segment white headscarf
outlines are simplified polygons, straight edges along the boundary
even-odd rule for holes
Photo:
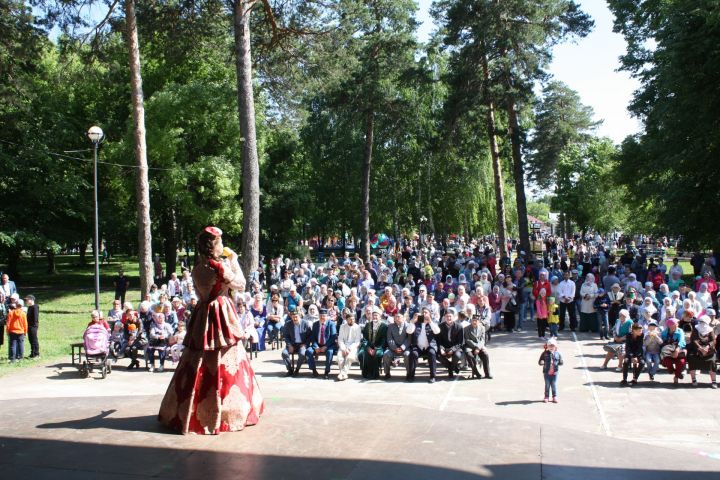
[[[714,329],[710,325],[710,318],[706,315],[702,315],[698,320],[698,324],[694,327],[700,336],[705,336],[709,334]]]

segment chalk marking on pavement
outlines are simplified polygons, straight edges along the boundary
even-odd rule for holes
[[[439,411],[444,411],[447,406],[448,403],[458,381],[460,377],[459,374],[454,378],[450,388],[445,396],[443,401],[439,407]]]
[[[596,387],[593,381],[582,351],[581,345],[578,340],[575,332],[571,332],[576,346],[576,349],[580,357],[580,361],[590,388],[597,412],[598,412],[600,418],[600,422],[604,432],[608,436],[612,436],[610,428],[599,398]]]

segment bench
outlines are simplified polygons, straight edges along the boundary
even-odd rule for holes
[[[83,355],[84,351],[84,343],[79,342],[75,343],[70,344],[71,348],[72,366],[76,364],[76,359],[78,364],[82,364]]]

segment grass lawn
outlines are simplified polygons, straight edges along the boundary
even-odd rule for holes
[[[33,294],[40,309],[39,341],[41,357],[39,361],[26,359],[22,362],[11,365],[7,363],[8,353],[7,336],[3,346],[0,350],[0,376],[36,363],[61,360],[70,361],[70,344],[80,341],[85,327],[89,321],[89,313],[94,307],[94,267],[92,257],[88,256],[89,264],[80,265],[78,256],[57,256],[57,274],[51,275],[46,274],[47,262],[43,256],[35,259],[24,258],[19,265],[20,277],[15,280],[20,295]],[[139,268],[136,260],[128,257],[118,256],[109,263],[101,266],[100,275],[100,302],[102,310],[106,313],[111,308],[114,297],[113,277],[117,275],[119,268],[123,268],[130,281],[130,288],[125,301],[131,301],[136,307],[139,300]],[[25,347],[25,356],[30,354],[30,345],[26,338]]]

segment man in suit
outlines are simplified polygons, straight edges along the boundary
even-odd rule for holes
[[[421,308],[422,315],[413,323],[410,323],[407,328],[407,332],[410,337],[411,343],[411,353],[409,359],[409,366],[407,378],[408,381],[414,381],[415,373],[418,361],[421,356],[427,357],[430,370],[430,383],[435,383],[436,368],[437,346],[436,335],[440,334],[440,329],[432,320],[430,307],[426,305]]]
[[[455,321],[455,308],[450,308],[446,313],[444,319],[439,328],[440,332],[437,336],[437,341],[440,348],[438,358],[441,364],[448,368],[448,372],[449,378],[453,378],[455,374],[460,372],[460,367],[464,359],[463,348],[464,344],[463,329],[460,323]]]
[[[10,299],[12,295],[17,293],[17,289],[14,281],[10,281],[8,274],[3,274],[0,280],[0,291],[4,294],[6,306],[10,304]]]
[[[410,339],[407,332],[407,325],[405,321],[406,316],[398,311],[395,313],[393,323],[389,324],[387,330],[387,350],[384,352],[382,360],[384,373],[384,377],[386,380],[390,378],[390,368],[395,358],[401,357],[403,360],[403,364],[406,370],[406,377],[409,366],[410,344]],[[417,315],[416,313],[413,317],[414,319]]]
[[[482,314],[473,314],[470,325],[466,326],[464,330],[464,344],[465,356],[472,371],[472,378],[482,378],[477,364],[481,364],[486,378],[492,379],[490,372],[489,357],[485,342],[486,338],[485,334],[486,328],[481,320]]]
[[[378,379],[380,374],[380,367],[386,343],[387,333],[387,324],[380,319],[382,311],[378,306],[373,306],[372,319],[366,323],[363,329],[363,339],[358,353],[358,357],[363,377],[370,379]]]
[[[325,354],[326,358],[324,374],[324,378],[328,380],[334,354],[337,350],[336,343],[338,335],[337,334],[336,323],[332,321],[328,321],[328,310],[325,308],[319,308],[319,321],[312,324],[312,329],[310,345],[306,350],[306,356],[308,364],[313,373],[313,378],[319,375],[316,368],[316,363],[315,354]]]
[[[286,347],[282,352],[282,357],[288,371],[286,376],[297,376],[306,357],[306,348],[310,341],[311,327],[309,322],[300,318],[296,309],[293,309],[289,314],[290,320],[286,322],[283,328],[283,337],[286,343]],[[297,355],[296,365],[293,367],[291,360],[292,353]]]
[[[39,307],[35,303],[35,298],[32,294],[25,297],[25,304],[27,308],[26,317],[27,315],[28,329],[28,337],[31,348],[30,358],[39,358],[40,355],[39,350],[38,336],[39,320]]]

